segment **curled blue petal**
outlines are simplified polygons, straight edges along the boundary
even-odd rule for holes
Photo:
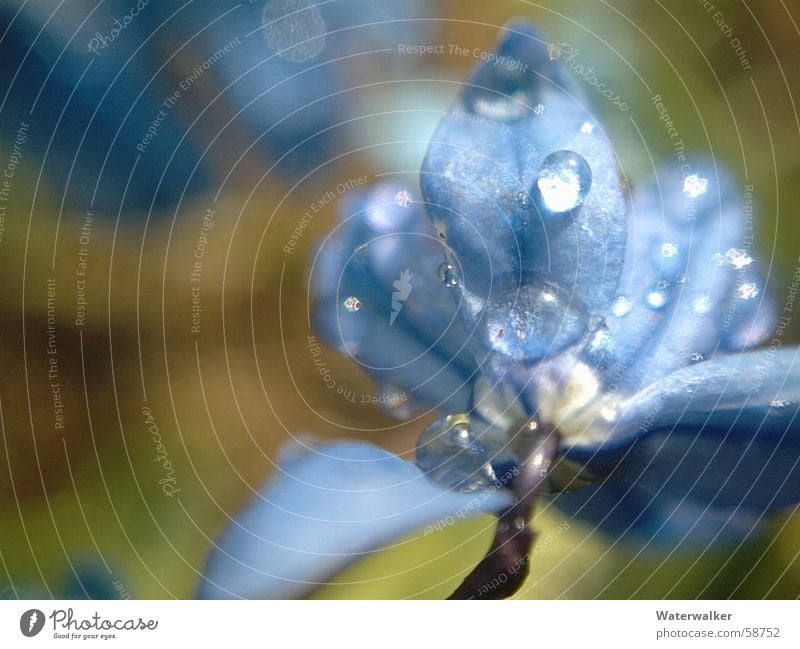
[[[296,450],[284,456],[277,474],[225,530],[209,560],[199,594],[203,598],[287,598],[303,596],[353,562],[403,536],[434,522],[499,511],[510,504],[510,496],[501,489],[469,494],[452,492],[432,481],[415,465],[379,448],[360,442],[342,442],[317,446],[303,453]]]
[[[410,392],[416,401],[444,410],[459,411],[466,409],[477,367],[468,348],[468,336],[456,315],[456,304],[448,269],[440,267],[444,258],[442,246],[409,189],[399,184],[385,183],[376,186],[349,203],[343,213],[341,223],[322,243],[312,269],[312,292],[315,299],[314,324],[321,337],[331,346],[355,358],[365,371],[378,381]]]

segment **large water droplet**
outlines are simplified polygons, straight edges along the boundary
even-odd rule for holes
[[[438,276],[444,285],[450,288],[456,288],[459,284],[458,273],[453,265],[446,261],[438,267]]]
[[[416,461],[419,467],[432,479],[448,487],[464,491],[472,491],[489,488],[497,481],[491,462],[491,457],[479,435],[485,428],[476,430],[468,414],[454,414],[438,419],[425,429],[418,440],[416,452]]]
[[[591,169],[585,159],[580,155],[572,151],[560,150],[546,157],[539,170],[536,182],[536,188],[541,199],[542,207],[552,213],[561,214],[574,210],[582,205],[591,187],[592,179]]]

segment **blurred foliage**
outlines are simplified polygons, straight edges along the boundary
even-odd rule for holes
[[[365,115],[406,106],[422,111],[417,119],[403,113],[369,117],[336,133],[346,153],[297,184],[264,174],[270,163],[234,165],[226,183],[158,217],[98,215],[90,246],[86,327],[71,327],[78,231],[85,214],[67,210],[30,167],[20,166],[0,251],[2,313],[0,397],[3,443],[0,447],[0,589],[6,597],[101,592],[151,598],[192,597],[213,538],[272,471],[276,448],[291,434],[307,430],[319,438],[358,437],[410,457],[424,417],[400,425],[371,406],[350,403],[325,388],[307,354],[306,273],[314,242],[333,226],[337,201],[316,216],[291,256],[281,251],[308,204],[344,179],[399,168],[414,173],[441,110],[452,100],[475,59],[445,55],[422,58],[397,70],[363,65],[363,86],[393,79],[399,81],[358,91]],[[798,123],[795,96],[800,86],[800,69],[794,64],[800,32],[798,7],[779,2],[716,2],[745,49],[753,70],[744,70],[724,33],[699,2],[454,0],[436,3],[433,42],[491,49],[499,27],[515,16],[533,20],[551,40],[571,42],[599,78],[631,104],[625,113],[586,89],[617,149],[622,171],[633,186],[648,176],[655,161],[673,162],[671,145],[650,98],[661,94],[689,151],[710,155],[755,189],[759,250],[770,261],[771,285],[778,294],[800,255]],[[788,514],[774,518],[764,536],[741,547],[690,556],[625,548],[576,523],[536,550],[532,574],[521,596],[530,598],[795,597],[800,593],[799,518]],[[490,541],[489,518],[479,518],[427,535],[418,534],[350,569],[317,595],[324,597],[444,597],[480,557]],[[57,277],[57,344],[66,426],[54,431],[47,367],[47,278]],[[202,275],[202,333],[188,336],[192,302],[188,281],[201,217],[220,191]],[[150,407],[176,476],[179,498],[165,497],[159,484],[164,474],[141,409]],[[325,359],[342,381],[367,394],[372,388],[353,364],[329,351]],[[405,137],[418,143],[396,150],[389,146],[360,150],[357,144]],[[560,526],[559,513],[547,509],[536,522],[543,536]],[[108,566],[91,577],[98,589],[82,587],[85,565]],[[3,133],[0,150],[7,151],[13,134]]]

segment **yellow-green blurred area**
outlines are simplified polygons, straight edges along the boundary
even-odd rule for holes
[[[373,183],[395,150],[369,145],[390,140],[425,140],[476,60],[446,53],[406,61],[408,77],[446,82],[379,83],[393,73],[359,61],[363,114],[384,113],[342,130],[343,154],[299,182],[265,173],[273,161],[266,157],[233,167],[232,175],[162,215],[95,213],[89,245],[79,243],[87,211],[66,207],[34,166],[23,162],[17,169],[0,247],[2,318],[0,393],[0,589],[5,597],[61,596],[79,571],[97,566],[97,579],[111,594],[145,598],[193,597],[214,538],[273,472],[277,448],[294,434],[367,440],[412,459],[415,439],[432,414],[401,424],[371,405],[353,403],[325,387],[308,353],[307,272],[315,243],[332,228],[340,201],[335,200],[313,219],[291,255],[283,250],[308,206],[338,183],[364,175]],[[516,16],[534,21],[553,42],[571,42],[596,75],[631,106],[623,112],[589,87],[584,88],[617,151],[623,173],[633,187],[647,178],[654,163],[675,161],[673,146],[651,100],[661,95],[689,152],[710,156],[753,190],[757,219],[756,248],[779,291],[800,257],[800,126],[798,122],[800,10],[789,2],[717,2],[713,12],[700,2],[455,0],[434,3],[426,41],[491,51],[501,25]],[[541,535],[532,560],[532,574],[519,596],[527,598],[796,597],[800,594],[800,517],[783,512],[770,519],[762,536],[743,545],[687,554],[629,548],[549,508],[533,524]],[[347,570],[314,596],[344,598],[445,598],[483,555],[492,538],[492,519],[483,516],[428,534],[418,532]],[[199,331],[192,332],[192,272],[204,214],[212,203],[215,210],[201,269]],[[367,395],[374,389],[354,363],[326,348],[325,359],[340,381]],[[80,248],[87,248],[85,325],[76,326],[76,271]],[[411,173],[418,167],[425,146],[406,147],[398,169]],[[56,426],[51,359],[55,357],[64,428]],[[715,16],[719,11],[746,53],[747,70]],[[173,469],[172,496],[164,492],[165,462],[157,461],[159,440]],[[220,155],[214,160],[223,179],[231,162]],[[0,148],[5,159],[14,133],[3,133]],[[430,116],[411,116],[402,109],[427,108]],[[796,342],[799,329],[792,321],[790,336]]]

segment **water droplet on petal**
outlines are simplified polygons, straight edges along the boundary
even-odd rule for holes
[[[709,312],[711,308],[712,304],[710,297],[707,295],[701,295],[694,298],[692,306],[694,311],[698,314],[705,314]]]
[[[675,257],[678,253],[678,245],[674,243],[664,243],[662,246],[662,256],[668,258]]]
[[[731,248],[726,252],[725,257],[729,264],[738,270],[739,270],[749,265],[753,262],[753,258],[748,255],[746,251],[741,249]]]
[[[536,185],[544,208],[550,212],[559,214],[571,211],[581,206],[590,190],[592,181],[591,169],[585,159],[577,153],[566,150],[560,150],[546,157],[539,170]]]
[[[401,207],[407,208],[412,201],[412,198],[408,191],[404,190],[400,190],[395,194],[394,199],[395,204]]]
[[[739,286],[736,291],[739,298],[744,299],[753,299],[759,294],[759,290],[757,286],[754,282],[748,282],[750,283],[745,283]]]
[[[344,300],[344,306],[348,312],[354,312],[358,311],[361,307],[361,303],[360,303],[359,299],[354,296],[350,296]]]
[[[438,276],[444,285],[450,288],[456,288],[459,284],[458,273],[453,265],[446,261],[438,267]]]
[[[600,416],[607,422],[613,422],[617,420],[619,416],[620,406],[617,400],[611,396],[607,396],[602,399],[599,411]]]
[[[544,104],[539,103],[534,107],[533,112],[537,115],[541,115],[544,113],[545,109],[543,105]]]
[[[660,310],[666,307],[669,302],[670,298],[668,290],[669,284],[663,280],[658,282],[655,288],[648,293],[646,297],[646,302],[649,307],[654,310]]]
[[[625,296],[619,296],[614,304],[612,308],[612,312],[615,316],[620,317],[624,316],[631,311],[634,302]]]
[[[705,193],[707,189],[708,181],[696,174],[692,174],[685,177],[683,183],[683,192],[690,198],[694,199]]]
[[[464,491],[472,491],[489,488],[497,481],[491,463],[491,457],[486,448],[486,440],[481,440],[481,435],[485,430],[485,426],[476,429],[468,414],[454,414],[438,419],[425,429],[418,440],[416,452],[416,461],[419,467],[432,479],[448,487]]]

